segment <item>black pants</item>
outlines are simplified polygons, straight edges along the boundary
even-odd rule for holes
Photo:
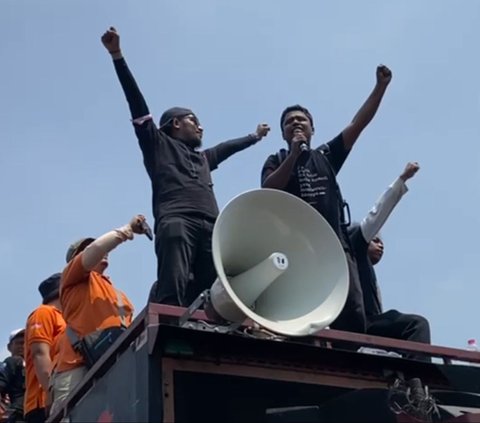
[[[210,288],[216,278],[216,273],[213,263],[211,245],[214,222],[198,217],[176,216],[162,219],[157,226],[157,230],[155,238],[155,248],[158,262],[157,273],[157,281],[152,287],[148,301],[152,302],[172,305],[189,306],[194,299],[204,290]]]
[[[422,316],[411,314],[403,314],[396,310],[390,310],[381,314],[367,317],[367,333],[372,335],[411,341],[430,344],[431,340],[429,321]],[[406,357],[425,361],[431,361],[411,353]]]
[[[5,423],[22,423],[25,421],[23,416],[23,412],[19,410],[15,410],[7,409],[7,413],[8,417],[6,418]]]
[[[351,256],[349,252],[346,252],[347,261],[349,270],[349,289],[347,299],[344,307],[342,311],[335,321],[329,326],[333,329],[342,330],[351,332],[362,333],[366,333],[366,320],[362,290],[356,262]]]
[[[24,417],[24,421],[27,423],[44,423],[46,420],[46,412],[45,408],[37,408],[27,413]]]

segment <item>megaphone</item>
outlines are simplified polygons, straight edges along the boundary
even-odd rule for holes
[[[249,318],[270,331],[289,336],[303,336],[310,335],[328,326],[338,317],[346,301],[349,282],[347,261],[342,245],[330,225],[311,205],[288,193],[272,189],[258,189],[243,193],[231,200],[220,213],[215,224],[212,237],[212,254],[218,277],[210,289],[210,307],[225,321],[241,323]]]

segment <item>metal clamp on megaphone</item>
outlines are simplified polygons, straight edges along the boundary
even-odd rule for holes
[[[215,326],[215,331],[228,331],[239,326],[248,318],[272,333],[290,336],[308,336],[330,325],[340,313],[346,301],[349,283],[346,256],[338,238],[326,220],[311,206],[293,195],[278,190],[260,189],[246,192],[236,197],[227,204],[218,217],[212,234],[212,255],[218,277],[209,290],[205,291],[193,302],[179,322],[181,326],[188,327],[189,319],[198,308],[203,307],[209,319],[223,327]]]
[[[248,308],[254,311],[256,301],[262,294],[288,267],[288,259],[283,253],[272,253],[270,256],[248,270],[233,277],[228,277],[228,283],[235,289],[235,293]],[[225,290],[221,281],[217,279],[210,289],[201,293],[194,302],[190,305],[185,314],[181,317],[179,322],[181,326],[185,326],[186,322],[199,308],[203,307],[205,313],[209,320],[223,325],[227,325],[225,332],[232,331],[238,328],[241,324],[246,319],[246,315],[236,307],[232,307],[231,299]],[[217,327],[217,332],[222,330]],[[251,281],[257,281],[252,285]]]
[[[273,253],[269,257],[250,269],[236,276],[228,278],[229,284],[235,288],[236,295],[240,297],[243,303],[253,311],[255,308],[255,302],[261,295],[288,267],[288,260],[284,254],[280,253]],[[212,321],[223,324],[229,325],[230,321],[235,323],[231,328],[237,328],[247,318],[242,312],[231,306],[231,301],[225,291],[221,282],[217,279],[210,290],[205,290],[190,306],[180,322],[181,326],[186,322],[185,318],[191,315],[202,306],[208,318]],[[249,283],[251,281],[258,281],[254,284]]]

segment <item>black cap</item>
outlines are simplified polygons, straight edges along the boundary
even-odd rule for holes
[[[69,247],[66,254],[66,261],[67,263],[71,261],[76,255],[85,249],[88,245],[94,241],[96,239],[89,237],[85,238],[82,238],[78,240],[71,245]]]
[[[59,273],[55,273],[45,280],[41,282],[38,288],[39,291],[42,296],[43,300],[43,304],[46,304],[59,297],[59,293],[61,274]]]
[[[160,120],[159,124],[160,128],[161,129],[170,123],[174,118],[178,118],[186,116],[192,114],[194,115],[193,111],[189,109],[181,107],[172,107],[164,112],[161,117]]]

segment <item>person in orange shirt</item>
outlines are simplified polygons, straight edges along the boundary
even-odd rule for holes
[[[109,232],[96,239],[90,238],[84,238],[71,245],[67,252],[66,259],[68,263],[62,274],[60,285],[60,298],[64,318],[67,324],[66,335],[62,337],[58,362],[52,379],[53,399],[51,410],[51,415],[55,415],[61,408],[63,402],[69,394],[82,380],[91,364],[86,353],[85,343],[93,335],[103,332],[118,333],[114,330],[122,330],[129,326],[132,320],[133,312],[133,306],[125,294],[115,289],[110,279],[104,273],[108,265],[108,253],[125,241],[133,239],[134,235],[146,233],[144,216],[136,215],[127,225]]]
[[[26,325],[25,344],[26,379],[26,388],[24,404],[25,423],[44,423],[47,416],[46,409],[50,375],[58,352],[58,339],[65,329],[65,322],[62,315],[59,297],[60,272],[52,275],[41,283],[38,288],[42,296],[42,304],[29,315]]]

